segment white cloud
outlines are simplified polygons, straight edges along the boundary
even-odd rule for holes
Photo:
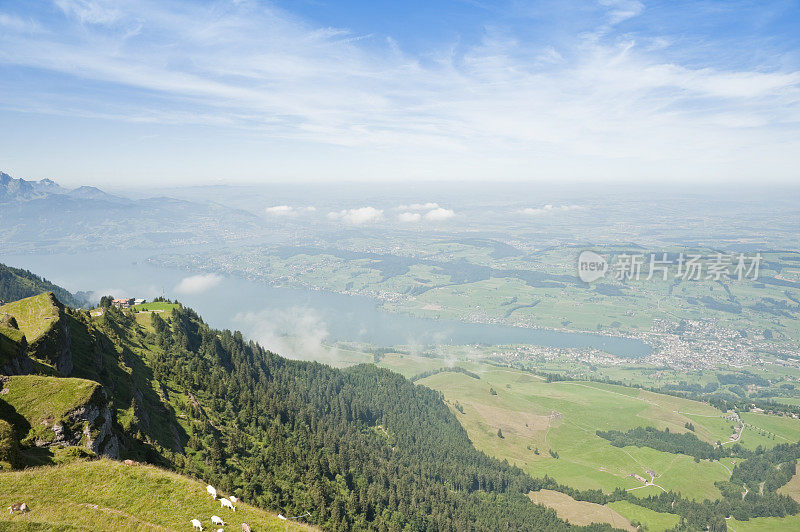
[[[542,207],[536,208],[526,208],[519,211],[521,213],[527,215],[534,216],[551,213],[579,210],[583,208],[581,205],[567,205],[555,206],[551,204],[547,204]]]
[[[268,215],[275,216],[292,217],[302,213],[308,213],[316,211],[315,206],[300,207],[296,207],[285,205],[279,205],[266,208],[265,211]]]
[[[447,220],[455,216],[455,211],[441,207],[438,203],[429,202],[427,203],[418,203],[407,205],[400,205],[397,209],[406,210],[397,216],[398,221],[402,223],[417,223],[422,221],[433,222],[439,222]],[[425,212],[412,212],[414,211],[427,211]]]
[[[339,220],[352,225],[362,225],[379,221],[383,218],[383,210],[370,206],[352,209],[347,209],[336,212],[330,212],[327,217],[332,220]]]
[[[304,307],[293,307],[286,309],[270,309],[259,312],[238,313],[233,320],[248,337],[253,339],[269,350],[286,357],[316,360],[330,363],[336,360],[340,354],[338,350],[325,344],[328,333],[327,325],[316,311]]]
[[[424,218],[426,221],[430,221],[434,222],[443,221],[447,220],[453,217],[455,214],[453,210],[442,208],[437,208],[425,213]]]
[[[440,204],[433,202],[426,203],[415,203],[407,205],[400,205],[396,208],[399,210],[413,211],[424,210],[429,210],[438,208]]]
[[[200,274],[183,278],[174,289],[178,294],[193,295],[202,293],[218,285],[223,280],[220,276],[213,274]]]
[[[421,221],[422,215],[418,213],[410,212],[405,212],[399,214],[397,218],[399,222],[404,223],[415,223]]]
[[[281,205],[277,206],[269,207],[265,209],[267,214],[278,216],[284,216],[291,215],[295,213],[293,207],[286,205]]]

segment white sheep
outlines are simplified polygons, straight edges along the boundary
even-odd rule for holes
[[[193,529],[195,528],[201,531],[203,530],[203,528],[201,523],[202,522],[197,519],[192,519],[191,522]]]
[[[284,516],[280,514],[278,514],[278,518],[281,520],[286,520],[288,519]]]
[[[233,495],[230,495],[229,498],[232,503],[235,504],[240,501],[240,499]]]
[[[250,526],[246,523],[242,523],[242,532],[251,532],[251,530]]]
[[[222,519],[218,516],[216,515],[212,515],[211,518],[212,524],[222,526],[226,525],[225,524]]]
[[[221,507],[226,507],[231,509],[235,512],[235,507],[229,499],[223,497],[223,498],[220,499],[221,505]]]
[[[213,486],[209,485],[208,485],[206,489],[207,493],[210,494],[216,501],[217,496],[217,492],[215,488]]]

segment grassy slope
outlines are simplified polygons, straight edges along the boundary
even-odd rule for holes
[[[29,375],[23,376],[12,376],[4,385],[2,399],[9,404],[33,426],[37,426],[49,419],[58,419],[68,412],[88,402],[94,392],[101,385],[90,380],[71,378],[63,378]]]
[[[160,302],[150,302],[132,306],[131,310],[138,312],[146,312],[144,311],[153,312],[167,312],[171,311],[180,305],[174,303]]]
[[[567,495],[556,491],[547,490],[529,493],[530,498],[535,502],[553,508],[557,513],[559,517],[577,525],[588,525],[592,523],[607,523],[615,528],[634,531],[636,530],[624,516],[608,506],[582,501],[578,501]]]
[[[15,317],[20,331],[24,333],[29,344],[32,344],[47,333],[56,322],[59,316],[59,310],[51,293],[46,293],[9,303],[0,307],[0,314],[9,314]]]
[[[312,528],[297,524],[278,520],[275,515],[242,503],[238,503],[236,513],[223,509],[205,493],[205,484],[152,466],[126,466],[120,462],[106,460],[73,462],[69,464],[0,474],[0,491],[3,495],[3,509],[13,502],[25,502],[32,508],[28,514],[11,516],[6,512],[0,512],[0,530],[147,530],[180,531],[191,530],[190,519],[195,518],[202,520],[205,529],[211,530],[210,515],[217,515],[223,518],[232,530],[239,530],[242,522],[250,524],[253,530],[307,530]]]
[[[657,512],[631,503],[627,501],[617,501],[607,505],[631,521],[637,521],[640,523],[646,523],[650,532],[662,532],[666,530],[671,529],[679,523],[680,517],[673,514]]]

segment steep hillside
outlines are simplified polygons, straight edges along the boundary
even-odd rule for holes
[[[24,333],[18,329],[18,325],[15,318],[7,314],[0,314],[0,374],[21,374],[30,372],[32,369],[32,363],[27,354],[27,342]]]
[[[0,530],[70,530],[183,531],[191,530],[190,519],[200,519],[205,530],[216,530],[209,518],[217,514],[228,524],[230,530],[241,530],[241,523],[248,523],[254,531],[307,530],[312,528],[295,522],[280,520],[277,516],[245,503],[237,503],[235,512],[223,508],[206,493],[205,484],[153,466],[143,465],[128,466],[121,462],[104,459],[96,461],[76,461],[68,464],[0,474],[0,491],[3,495],[3,510],[12,503],[24,502],[32,509],[24,514],[11,515],[6,511],[0,512]]]
[[[36,296],[23,299],[0,306],[0,316],[8,320],[12,317],[19,331],[25,336],[28,354],[38,360],[52,367],[65,375],[70,375],[73,365],[71,353],[70,326],[64,306],[51,291]]]
[[[109,407],[107,394],[101,385],[93,381],[82,379],[24,375],[3,378],[0,382],[0,417],[12,424],[22,447],[32,449],[21,457],[25,463],[41,462],[61,447],[81,447],[93,453],[119,457],[119,441],[112,429],[112,414]]]
[[[73,307],[83,307],[84,301],[63,288],[29,271],[0,264],[0,304],[38,295],[45,292],[52,292],[63,304]]]
[[[290,515],[308,514],[307,520],[332,530],[357,528],[390,529],[490,530],[499,527],[557,530],[569,528],[551,511],[530,502],[525,493],[540,486],[523,472],[475,451],[466,433],[435,391],[415,386],[398,374],[368,365],[341,371],[320,364],[285,360],[242,338],[241,334],[210,329],[194,312],[174,304],[172,312],[133,314],[109,308],[100,315],[45,305],[46,298],[36,297],[7,306],[21,322],[19,326],[38,342],[59,327],[66,326],[65,338],[73,364],[71,375],[99,383],[108,394],[121,456],[167,466],[208,481],[259,506]],[[26,382],[12,376],[7,396],[20,407],[19,413],[31,426],[43,415],[15,400],[14,389]],[[72,392],[54,392],[54,397],[67,397],[64,408],[54,408],[59,400],[45,400],[54,412],[47,416],[57,419],[76,396],[86,396],[90,389],[73,386]],[[45,389],[40,385],[88,381],[53,376],[37,384],[28,383],[28,389]],[[45,370],[56,354],[35,351]],[[22,456],[29,452],[30,436],[21,435]],[[18,433],[21,423],[10,419]]]

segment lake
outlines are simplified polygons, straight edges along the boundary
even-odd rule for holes
[[[128,250],[79,254],[17,255],[0,257],[0,261],[10,266],[27,269],[74,292],[83,290],[120,297],[141,297],[150,299],[162,294],[194,309],[213,327],[240,330],[247,336],[280,353],[287,337],[296,337],[311,351],[321,342],[349,341],[370,343],[380,347],[440,344],[483,344],[487,345],[528,344],[561,348],[595,348],[624,358],[639,358],[651,354],[651,348],[641,340],[588,333],[543,330],[488,324],[479,324],[450,320],[433,320],[386,312],[378,308],[378,303],[370,298],[318,291],[278,287],[234,277],[218,276],[180,293],[176,290],[183,279],[193,274],[184,271],[161,268],[149,264],[146,259],[157,250]]]

